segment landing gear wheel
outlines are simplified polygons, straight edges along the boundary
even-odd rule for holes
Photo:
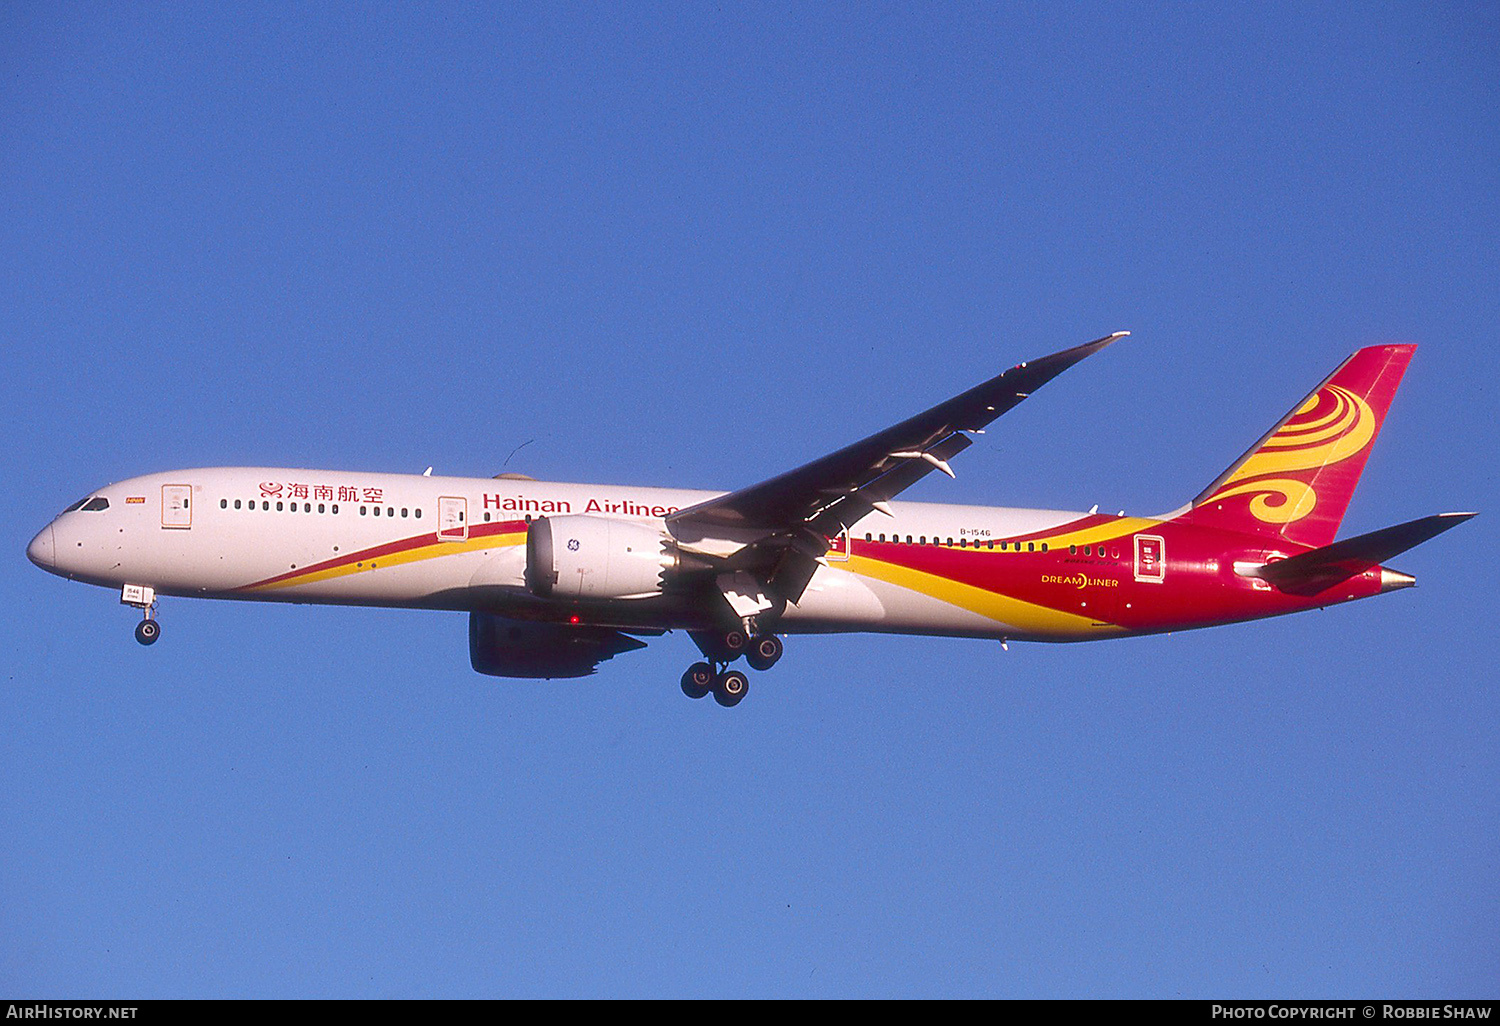
[[[713,687],[714,683],[714,674],[713,669],[707,662],[699,662],[691,665],[683,675],[681,681],[681,687],[684,694],[693,699],[700,699],[706,696]]]
[[[135,638],[141,645],[148,646],[154,644],[160,636],[160,627],[155,619],[143,619],[135,629]]]
[[[748,678],[741,671],[729,670],[719,675],[714,683],[714,697],[721,706],[732,707],[738,704],[745,696],[748,690]]]
[[[749,638],[745,631],[733,629],[724,633],[719,639],[719,643],[723,656],[723,661],[728,662],[735,660],[745,653],[749,643]]]
[[[751,640],[747,653],[747,664],[757,671],[769,670],[781,658],[784,648],[780,639],[774,635],[758,635]]]

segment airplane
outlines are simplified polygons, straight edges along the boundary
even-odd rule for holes
[[[519,678],[577,678],[671,630],[684,630],[703,655],[680,678],[684,694],[737,706],[749,689],[737,660],[763,672],[782,658],[784,635],[867,631],[1041,642],[1073,642],[1186,630],[1324,607],[1408,587],[1415,579],[1382,564],[1476,514],[1444,512],[1337,542],[1334,538],[1415,345],[1377,345],[1358,350],[1188,504],[1154,517],[894,501],[933,471],[955,477],[951,462],[998,418],[1064,371],[1130,333],[1117,333],[1016,366],[907,420],[766,481],[728,492],[544,482],[516,473],[467,478],[276,468],[205,468],[145,475],[97,489],[68,507],[36,535],[26,551],[32,562],[58,576],[120,590],[121,603],[142,610],[135,637],[145,646],[159,639],[158,596],[454,610],[468,612],[470,663],[479,674]]]

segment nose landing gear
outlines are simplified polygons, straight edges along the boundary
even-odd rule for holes
[[[134,631],[136,641],[144,646],[153,645],[158,639],[161,632],[160,626],[154,615],[156,600],[153,588],[139,585],[125,585],[122,589],[120,600],[122,604],[141,609],[143,613],[143,618]]]

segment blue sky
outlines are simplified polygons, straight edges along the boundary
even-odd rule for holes
[[[1492,4],[1269,5],[373,5],[5,4],[0,20],[0,321],[6,674],[0,702],[0,992],[56,996],[949,995],[1494,996],[1500,969],[1500,695],[1494,670],[1497,560],[1486,516],[1395,561],[1420,587],[1345,608],[1223,629],[1074,647],[868,636],[797,638],[736,711],[684,699],[676,684],[693,646],[674,634],[580,682],[505,682],[470,672],[462,615],[166,600],[162,643],[141,650],[114,595],[41,574],[22,555],[32,532],[94,485],[158,469],[239,463],[485,475],[505,468],[561,480],[728,488],[764,478],[906,416],[1018,361],[1124,328],[1136,333],[1007,415],[922,499],[1160,513],[1191,497],[1355,347],[1394,340],[1421,344],[1344,525],[1347,535],[1443,510],[1495,510],[1500,14]]]

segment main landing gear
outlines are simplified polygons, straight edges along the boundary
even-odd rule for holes
[[[743,654],[751,668],[760,671],[770,669],[780,658],[784,650],[783,642],[773,634],[752,634],[735,628],[720,635],[693,635],[709,660],[697,662],[690,666],[681,678],[681,688],[689,698],[698,699],[712,692],[716,701],[723,707],[733,707],[743,700],[748,691],[748,678],[745,673],[728,667]]]
[[[782,641],[776,635],[759,635],[752,638],[746,653],[746,661],[754,670],[761,671],[770,669],[782,656],[784,649]]]
[[[704,697],[711,691],[719,704],[726,707],[737,705],[748,692],[748,678],[740,671],[723,668],[723,664],[712,664],[700,661],[691,665],[681,678],[682,691],[690,698],[697,699]]]

